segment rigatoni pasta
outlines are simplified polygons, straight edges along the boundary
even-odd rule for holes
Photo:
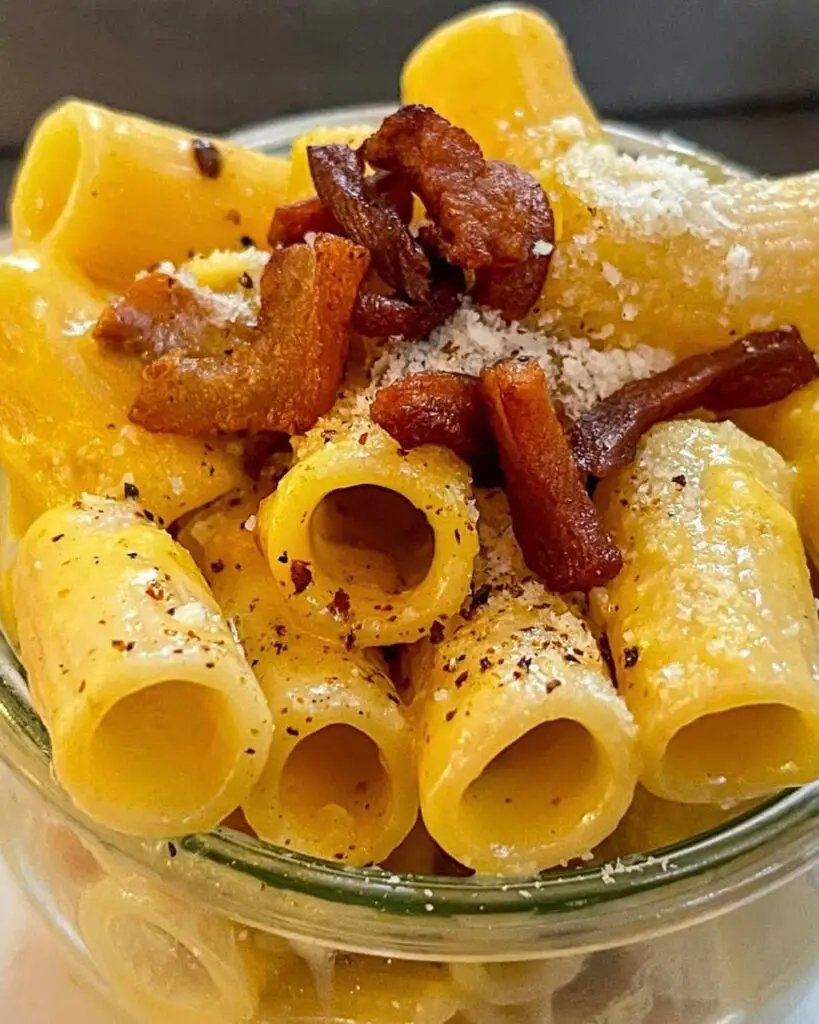
[[[748,799],[815,778],[819,772],[819,628],[805,557],[794,516],[793,477],[779,454],[727,423],[680,421],[657,426],[642,440],[634,464],[600,485],[598,499],[605,519],[623,550],[625,566],[602,600],[602,615],[615,661],[619,688],[638,724],[644,763],[642,781],[648,790],[670,801],[707,802]]]
[[[293,628],[351,647],[411,642],[428,632],[433,623],[456,613],[469,587],[477,541],[467,468],[447,450],[430,446],[405,452],[380,428],[361,421],[341,431],[319,432],[273,494],[261,503],[257,530],[283,603],[284,614]]]
[[[263,768],[270,741],[271,721],[267,703],[213,598],[189,554],[132,502],[122,503],[88,496],[72,504],[55,508],[38,519],[21,542],[14,583],[22,657],[27,667],[32,701],[49,728],[56,775],[79,808],[107,826],[126,833],[165,836],[212,828],[244,799]]]
[[[418,813],[417,783],[411,770],[414,736],[379,651],[350,650],[297,632],[282,622],[282,602],[269,569],[250,532],[242,527],[257,504],[251,497],[242,501],[233,498],[221,503],[191,526],[192,541],[217,598],[239,635],[271,709],[274,731],[264,770],[242,805],[249,824],[268,842],[357,866],[382,860],[406,837]]]
[[[504,548],[488,543],[473,597],[464,615],[438,644],[425,640],[407,653],[407,670],[413,686],[412,713],[417,716],[419,782],[423,817],[434,839],[457,860],[478,871],[508,875],[525,874],[585,855],[613,830],[629,805],[639,769],[635,723],[615,692],[587,625],[567,603],[519,571],[520,556],[512,540],[505,540],[508,562],[501,566]],[[491,495],[481,504],[484,537],[508,533],[508,519],[499,496]]]
[[[136,273],[161,260],[183,261],[188,253],[235,248],[264,243],[270,216],[284,196],[289,170],[288,161],[241,149],[227,142],[203,140],[175,128],[79,101],[66,101],[47,114],[34,129],[17,176],[11,207],[12,240],[17,247],[41,246],[74,264],[92,280],[109,287],[125,287]]]

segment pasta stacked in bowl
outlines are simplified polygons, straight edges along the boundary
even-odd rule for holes
[[[2,611],[5,630],[27,670],[29,700],[48,731],[54,773],[84,822],[158,846],[168,864],[221,824],[250,858],[307,855],[366,888],[417,874],[457,888],[467,875],[496,896],[526,879],[571,881],[589,868],[680,841],[745,813],[763,799],[819,779],[819,632],[807,554],[817,549],[812,518],[817,325],[810,292],[815,257],[802,212],[817,201],[815,174],[777,182],[751,178],[705,159],[627,155],[614,148],[577,82],[561,39],[546,18],[522,8],[479,11],[432,34],[406,62],[403,105],[379,124],[315,128],[295,141],[290,161],[71,100],[45,116],[32,135],[11,203],[14,252],[0,261],[0,353],[8,372],[0,418]],[[320,968],[304,948],[200,914],[179,929],[186,902],[94,846],[100,877],[82,883],[75,923],[102,974],[134,1004],[176,1020],[290,1019],[309,1010]],[[398,972],[423,1020],[498,1019],[523,986],[532,1015],[583,976],[579,961],[497,979],[473,961],[445,971],[439,961]],[[156,983],[155,966],[178,947],[194,958],[185,974]],[[352,961],[350,993],[370,968]],[[280,1005],[259,1011],[272,985]],[[480,989],[475,1006],[456,992]]]

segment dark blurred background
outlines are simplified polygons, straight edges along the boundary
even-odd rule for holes
[[[416,41],[445,18],[474,5],[462,0],[115,0],[0,0],[0,195],[4,194],[20,147],[38,113],[68,93],[218,133],[278,115],[316,108],[395,98],[401,61]],[[819,0],[546,0],[542,4],[563,28],[588,91],[604,115],[672,131],[763,171],[781,173],[819,166]]]

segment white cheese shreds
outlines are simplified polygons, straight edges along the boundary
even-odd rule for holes
[[[574,419],[600,399],[608,396],[631,380],[646,377],[668,367],[673,361],[669,351],[642,345],[631,349],[598,350],[585,338],[557,338],[515,323],[508,324],[492,311],[478,311],[466,303],[449,321],[435,331],[427,341],[407,342],[392,338],[373,367],[372,378],[374,387],[382,387],[408,374],[426,371],[448,371],[477,375],[484,367],[502,359],[522,355],[536,358],[546,371],[554,394],[562,403],[567,414]]]

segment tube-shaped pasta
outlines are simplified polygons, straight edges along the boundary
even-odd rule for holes
[[[742,428],[774,448],[795,467],[797,475],[798,517],[804,542],[814,565],[819,566],[819,461],[816,454],[819,449],[819,381],[814,381],[782,401],[759,409],[745,410],[735,415],[735,419]]]
[[[687,166],[671,157],[637,158],[617,153],[611,146],[580,143],[543,170],[543,183],[561,210],[562,235],[553,257],[542,303],[550,323],[612,345],[658,342],[679,357],[723,347],[749,331],[796,323],[808,344],[819,350],[819,307],[814,300],[814,283],[819,275],[819,232],[805,212],[819,204],[819,172],[783,179],[742,179],[734,176],[717,183],[708,167]]]
[[[11,205],[12,238],[15,246],[45,245],[75,263],[93,281],[116,288],[128,284],[135,273],[160,260],[182,261],[190,250],[208,252],[214,249],[245,247],[248,238],[263,245],[273,211],[284,197],[289,169],[288,161],[246,150],[221,140],[202,149],[194,133],[71,99],[55,107],[41,119],[31,135],[17,177]]]
[[[284,613],[295,628],[327,640],[364,646],[385,645],[414,640],[457,611],[469,587],[477,544],[469,474],[465,465],[446,449],[430,445],[404,452],[387,433],[372,424],[337,432],[325,443],[312,444],[280,483],[275,493],[261,503],[258,520],[258,535],[282,598]]]
[[[410,725],[378,652],[345,649],[297,633],[282,624],[280,600],[268,566],[251,533],[240,526],[257,504],[252,497],[238,504],[221,503],[192,527],[193,541],[217,599],[237,630],[269,704],[276,725],[264,771],[242,806],[249,823],[264,840],[356,866],[382,860],[405,838],[418,813],[417,783],[412,772],[413,740]]]
[[[780,455],[727,422],[677,421],[656,426],[641,442],[634,465],[600,484],[599,507],[624,556],[624,569],[609,586],[601,608],[616,665],[619,688],[638,723],[644,763],[643,784],[664,799],[698,803],[748,799],[819,777],[819,630],[804,552],[794,517],[793,477]]]
[[[56,775],[78,806],[98,822],[127,833],[165,836],[212,828],[244,799],[263,768],[270,740],[270,714],[263,695],[214,600],[188,553],[166,533],[147,521],[135,504],[90,497],[47,512],[31,527],[21,542],[13,586],[22,655],[28,670],[32,702],[50,731]]]
[[[722,825],[751,809],[753,802],[729,803],[725,805],[682,803],[661,799],[638,784],[630,808],[616,829],[595,852],[596,861],[604,861],[639,853],[648,853],[673,845]]]
[[[540,11],[527,7],[507,5],[480,8],[437,28],[407,57],[402,74],[402,102],[427,104],[472,135],[479,142],[487,158],[502,158],[533,169],[561,148],[561,134],[568,130],[573,142],[579,137],[595,139],[603,134],[594,111],[574,74],[571,57],[555,24]]]
[[[103,305],[99,295],[64,263],[23,253],[0,259],[0,364],[3,368],[3,394],[0,403],[0,465],[5,473],[14,527],[24,529],[47,508],[79,498],[83,492],[123,494],[124,481],[136,486],[146,507],[168,522],[224,493],[243,479],[238,457],[227,455],[224,444],[149,432],[130,423],[126,414],[139,388],[140,362],[104,355],[89,333]]]
[[[637,776],[636,731],[630,714],[613,687],[594,640],[582,619],[563,601],[527,576],[509,526],[508,513],[497,492],[481,501],[481,538],[488,547],[477,573],[473,601],[439,644],[424,640],[408,654],[408,670],[415,693],[411,709],[418,715],[418,765],[422,812],[431,836],[458,861],[477,870],[501,874],[528,874],[587,853],[614,829],[630,803]]]
[[[254,946],[248,929],[241,929],[221,917],[201,911],[197,906],[159,889],[138,876],[110,876],[85,891],[79,905],[79,930],[94,966],[128,1012],[147,1024],[246,1024],[256,1015],[264,974],[264,960]]]

